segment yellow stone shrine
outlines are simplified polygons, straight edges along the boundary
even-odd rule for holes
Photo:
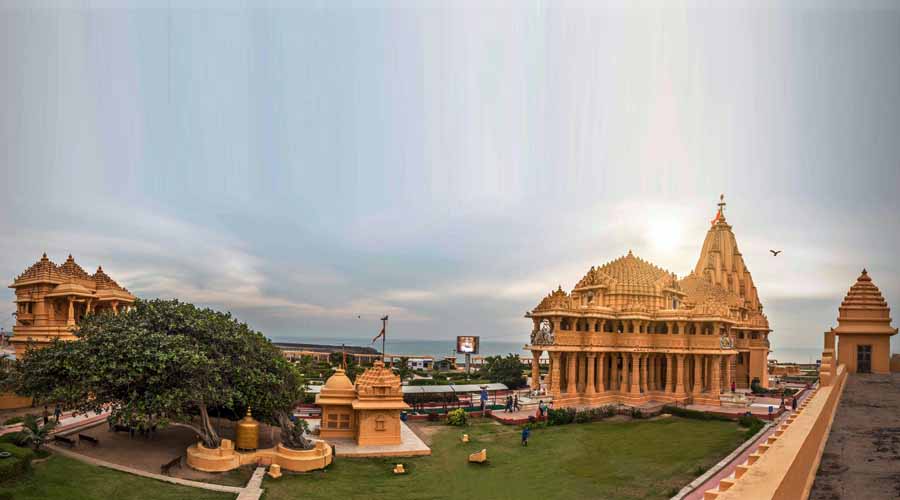
[[[723,200],[707,233],[695,269],[683,279],[636,256],[631,253],[598,267],[592,267],[569,294],[560,288],[546,296],[535,309],[526,315],[534,323],[528,348],[536,361],[546,350],[550,359],[549,376],[545,388],[557,406],[596,405],[615,403],[638,405],[651,401],[720,405],[720,393],[729,391],[733,380],[737,388],[748,388],[754,378],[768,388],[769,325],[750,273],[738,248],[732,228],[725,220]],[[532,389],[540,389],[539,363],[532,363]]]
[[[116,314],[122,307],[127,307],[134,302],[135,297],[106,274],[100,266],[93,275],[88,274],[70,255],[62,265],[56,265],[43,254],[42,258],[23,272],[9,287],[15,290],[17,307],[15,324],[11,340],[18,358],[23,356],[29,344],[39,347],[57,338],[64,340],[75,340],[74,330],[85,314],[106,311]]]
[[[400,411],[410,408],[403,400],[400,378],[380,360],[357,378],[355,388],[342,369],[338,369],[326,382],[316,399],[316,403],[322,408],[322,419],[320,429],[320,437],[324,439],[353,437],[359,446],[390,445],[402,443]]]
[[[837,337],[837,364],[846,365],[849,373],[876,373],[885,374],[890,373],[890,337],[898,333],[898,329],[891,326],[890,309],[877,286],[873,282],[867,271],[863,269],[855,284],[851,286],[839,309],[838,326],[830,331]]]

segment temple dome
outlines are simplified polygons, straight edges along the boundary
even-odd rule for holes
[[[319,404],[323,403],[328,404],[351,404],[355,396],[354,386],[343,369],[339,368],[335,372],[327,381],[316,398],[316,403]]]
[[[673,286],[675,281],[673,274],[642,259],[635,256],[630,250],[627,255],[614,260],[604,265],[595,271],[598,275],[607,277],[607,293],[611,295],[619,294],[626,295],[652,295],[657,296],[661,294],[662,289]]]

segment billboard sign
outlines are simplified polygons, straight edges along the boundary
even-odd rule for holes
[[[456,352],[460,354],[477,354],[479,351],[479,336],[457,336]]]

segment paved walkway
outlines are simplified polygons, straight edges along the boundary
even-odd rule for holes
[[[739,454],[731,458],[726,464],[722,464],[722,468],[708,477],[691,491],[683,496],[679,496],[673,497],[687,500],[702,500],[706,490],[713,489],[718,487],[720,480],[732,476],[737,466],[744,463],[747,459],[758,447],[762,443],[777,430],[781,422],[786,419],[792,412],[788,410],[778,417],[775,423],[768,428],[765,432],[757,436],[757,438]],[[806,399],[814,391],[810,390],[805,390],[799,396],[798,403]]]
[[[54,431],[54,434],[68,432],[83,426],[94,425],[99,422],[106,420],[108,413],[104,412],[99,415],[91,414],[84,414],[76,415],[72,412],[62,414],[59,423]],[[0,435],[20,431],[22,428],[22,424],[11,425],[0,428]]]
[[[334,446],[336,457],[385,457],[394,456],[401,457],[431,455],[431,450],[408,426],[405,422],[401,422],[401,444],[395,445],[376,445],[361,447],[356,444],[355,440],[347,438],[329,438],[328,443]]]

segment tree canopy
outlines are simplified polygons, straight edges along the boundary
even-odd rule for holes
[[[239,414],[251,405],[255,418],[280,425],[285,439],[295,435],[289,416],[295,402],[302,397],[302,380],[298,372],[265,337],[230,315],[173,300],[138,300],[130,311],[117,314],[104,313],[85,316],[76,332],[79,341],[69,342],[56,341],[46,348],[29,350],[21,364],[20,392],[33,397],[40,402],[59,401],[82,412],[110,410],[115,421],[141,428],[149,428],[175,421],[187,423],[191,415],[200,414],[200,426],[192,425],[208,447],[218,447],[220,439],[210,421],[209,412],[211,408],[225,408]]]
[[[483,366],[480,371],[481,376],[493,382],[502,383],[511,389],[519,388],[525,385],[526,380],[523,374],[522,365],[519,356],[514,354],[510,354],[504,357],[499,355],[485,357]]]

